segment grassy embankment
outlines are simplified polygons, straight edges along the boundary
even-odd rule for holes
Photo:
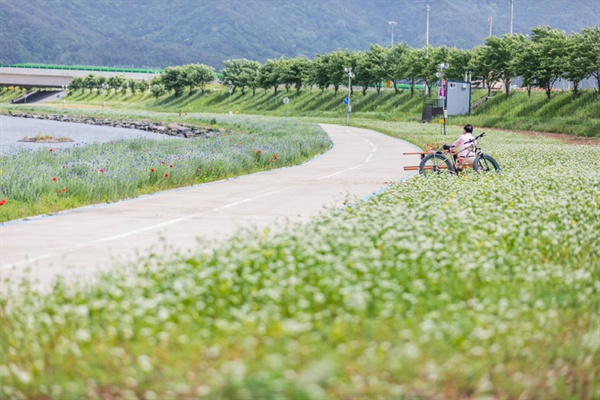
[[[187,89],[179,96],[169,94],[156,99],[149,94],[114,93],[106,94],[88,91],[73,93],[66,99],[67,107],[98,107],[105,101],[107,107],[114,109],[131,109],[191,113],[201,112],[254,114],[275,116],[310,117],[345,123],[345,106],[342,101],[348,94],[343,86],[336,95],[333,90],[304,89],[298,94],[292,88],[288,93],[281,89],[276,96],[272,91],[257,90],[255,97],[249,90],[243,96],[239,90],[230,97],[226,87],[211,84],[203,95],[198,89],[190,94]],[[600,96],[595,90],[581,91],[579,98],[574,100],[572,92],[554,92],[550,100],[541,92],[534,91],[530,98],[525,91],[514,91],[508,99],[502,93],[498,93],[468,116],[449,117],[448,123],[452,125],[462,125],[467,122],[482,128],[489,127],[504,129],[526,130],[572,134],[585,137],[600,137]],[[423,103],[423,92],[416,92],[412,98],[409,91],[404,90],[397,94],[391,90],[383,90],[379,96],[372,88],[365,96],[357,89],[352,96],[352,119],[361,118],[377,120],[415,122],[420,121]],[[473,90],[472,102],[486,95],[486,90]],[[287,96],[291,101],[286,107],[281,100]],[[61,103],[54,103],[54,107],[61,108]]]

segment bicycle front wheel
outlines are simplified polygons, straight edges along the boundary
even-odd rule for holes
[[[446,173],[452,172],[452,166],[450,162],[447,158],[440,154],[433,153],[428,155],[424,157],[420,164],[419,169],[420,174],[425,176],[433,174],[437,174]]]
[[[500,169],[499,165],[495,159],[490,156],[486,154],[481,154],[476,157],[474,161],[473,168],[475,172],[481,172],[486,173],[491,172],[495,172],[499,173]]]

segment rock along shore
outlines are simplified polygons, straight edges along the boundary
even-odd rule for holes
[[[34,119],[55,121],[115,127],[120,128],[134,129],[185,138],[204,138],[218,136],[226,131],[209,127],[201,127],[188,124],[181,124],[171,123],[167,124],[159,122],[150,122],[145,120],[135,121],[130,121],[121,119],[115,120],[107,118],[98,118],[85,116],[47,114],[27,113],[19,112],[9,112],[2,115],[23,118],[30,118]]]

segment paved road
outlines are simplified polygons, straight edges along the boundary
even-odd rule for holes
[[[299,222],[305,221],[333,207],[341,206],[345,200],[364,198],[409,175],[402,166],[418,163],[418,156],[402,156],[403,152],[416,150],[411,144],[370,130],[334,125],[321,125],[334,142],[334,148],[322,156],[299,166],[279,169],[193,187],[174,190],[120,202],[83,208],[51,216],[33,218],[0,226],[0,275],[14,283],[23,277],[31,278],[37,287],[47,287],[59,274],[67,279],[90,280],[100,270],[134,261],[141,254],[197,249],[199,245],[198,237],[212,240],[225,238],[242,228],[272,226],[284,221]]]

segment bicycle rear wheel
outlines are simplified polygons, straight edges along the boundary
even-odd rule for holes
[[[440,154],[433,153],[428,155],[424,157],[420,164],[419,169],[420,174],[425,176],[435,174],[448,173],[452,172],[452,166],[449,160],[444,156]]]
[[[482,173],[494,172],[499,173],[500,169],[499,165],[495,159],[490,156],[486,154],[481,154],[476,157],[474,161],[473,168],[475,172],[484,172]]]

